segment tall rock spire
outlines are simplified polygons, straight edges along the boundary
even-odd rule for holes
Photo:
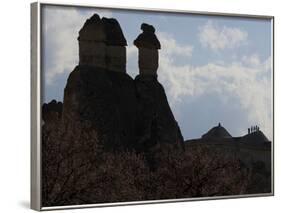
[[[126,50],[127,42],[124,36],[121,28],[117,20],[112,18],[107,18],[103,17],[102,19],[95,13],[91,18],[87,19],[84,25],[79,32],[79,38],[78,36],[79,46],[79,65],[86,65],[98,67],[106,69],[109,71],[126,72]]]
[[[157,81],[158,57],[158,51],[161,47],[160,43],[155,34],[155,29],[152,25],[144,24],[141,25],[142,32],[133,43],[139,50],[139,66],[140,74],[135,79],[136,96],[138,97],[138,101],[137,132],[137,145],[142,149],[147,151],[156,144],[169,144],[173,146],[182,146],[183,142],[183,138],[179,127],[170,108],[163,86]]]
[[[91,18],[87,19],[87,20],[79,32],[79,38],[78,36],[79,46],[79,64],[82,65],[88,65],[105,68],[106,66],[106,34],[104,26],[100,18],[97,14],[94,14]]]
[[[106,66],[107,70],[111,71],[120,72],[126,72],[126,49],[127,43],[122,31],[122,30],[117,20],[113,18],[108,18],[102,17],[102,22],[104,26],[106,35]]]
[[[155,28],[151,25],[144,23],[140,26],[143,32],[138,36],[134,42],[134,44],[139,50],[139,54],[138,63],[139,67],[140,75],[148,75],[157,76],[158,62],[159,59],[158,50],[162,48],[159,41],[155,34]]]
[[[69,75],[64,92],[64,97],[62,118],[65,128],[69,128],[69,132],[74,132],[74,129],[87,129],[87,131],[96,132],[98,140],[102,146],[106,149],[114,150],[131,147],[135,139],[136,98],[134,81],[126,72],[126,47],[127,43],[122,31],[121,27],[116,19],[110,18],[101,18],[95,14],[86,21],[79,33],[79,55],[80,61],[78,65]]]

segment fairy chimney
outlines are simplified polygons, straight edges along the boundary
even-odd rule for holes
[[[121,28],[117,20],[113,18],[107,18],[103,17],[102,20],[103,25],[104,25],[106,37],[106,66],[107,70],[111,71],[122,72],[126,72],[126,50],[127,42],[124,36]]]
[[[88,65],[105,68],[106,66],[106,36],[103,24],[100,18],[97,14],[94,14],[91,18],[87,19],[87,20],[84,25],[79,32],[79,35],[78,39],[79,43],[79,64],[82,65]]]
[[[159,41],[155,34],[155,28],[151,25],[144,23],[141,26],[142,33],[138,36],[134,42],[134,45],[138,48],[139,52],[139,55],[138,62],[140,74],[141,76],[145,75],[148,76],[157,76],[158,63],[159,57],[158,50],[162,48]]]

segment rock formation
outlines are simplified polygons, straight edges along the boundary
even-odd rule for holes
[[[182,197],[197,197],[218,195],[231,195],[244,192],[245,188],[241,181],[247,181],[239,161],[233,161],[228,151],[213,152],[217,149],[205,150],[204,145],[215,146],[226,140],[231,147],[231,154],[240,152],[240,148],[235,143],[237,138],[233,138],[220,124],[195,142],[201,146],[192,147],[194,141],[190,141],[184,144],[182,134],[170,108],[163,86],[157,81],[158,53],[161,47],[153,26],[146,24],[141,25],[142,32],[134,42],[139,51],[139,75],[133,80],[126,72],[126,49],[127,43],[118,21],[114,19],[102,18],[95,14],[87,20],[79,32],[79,63],[69,75],[64,91],[63,103],[54,100],[42,106],[42,206],[72,205],[98,203],[161,199],[172,199]],[[252,186],[257,186],[251,193],[270,192],[270,174],[260,159],[256,179],[259,180],[260,174],[265,177],[261,185],[252,181]],[[262,133],[258,131],[248,135],[243,139],[257,140],[257,136],[263,140]],[[267,153],[266,159],[271,155],[268,148]],[[191,171],[198,171],[199,175],[194,175]],[[260,152],[262,157],[265,152]],[[247,151],[245,155],[250,156]]]
[[[126,49],[127,43],[120,26],[116,19],[111,18],[111,19],[106,18],[102,18],[102,21],[104,24],[106,35],[106,68],[111,71],[122,72],[126,72]]]
[[[136,99],[134,90],[134,82],[132,78],[126,74],[126,47],[127,43],[122,32],[120,25],[115,19],[99,18],[97,14],[88,19],[82,28],[79,32],[79,50],[80,60],[79,64],[69,76],[64,93],[64,105],[63,118],[66,126],[73,122],[79,121],[86,124],[88,128],[96,131],[100,142],[106,147],[115,150],[122,148],[129,148],[135,140],[135,135]]]
[[[206,139],[219,138],[223,139],[226,138],[232,138],[232,137],[228,131],[219,123],[218,126],[214,127],[207,132],[206,134],[202,135],[202,138]]]
[[[143,31],[137,38],[134,42],[134,44],[139,50],[139,57],[138,61],[140,73],[140,75],[156,75],[156,74],[158,67],[158,57],[159,59],[158,51],[161,47],[160,43],[158,39],[155,34],[155,28],[151,25],[149,25],[145,23],[141,24],[141,28]]]
[[[131,165],[134,172],[134,166],[146,164],[148,170],[154,170],[156,163],[155,150],[163,145],[168,144],[169,149],[182,143],[183,139],[179,128],[170,108],[162,85],[157,81],[158,55],[158,49],[160,49],[160,43],[154,33],[155,29],[151,26],[146,24],[142,25],[143,32],[134,43],[139,47],[140,57],[139,63],[140,73],[134,81],[126,72],[126,47],[127,43],[119,24],[116,19],[101,18],[96,14],[87,20],[79,32],[79,63],[69,75],[64,91],[63,103],[54,101],[43,105],[42,112],[43,123],[42,132],[42,159],[43,205],[51,205],[80,204],[99,200],[103,201],[108,200],[103,196],[95,196],[98,185],[89,189],[88,185],[96,184],[95,176],[108,177],[101,170],[108,166],[107,162],[101,162],[116,155],[118,160],[117,164],[126,164],[126,158],[131,159],[126,168]],[[79,193],[81,187],[88,192]],[[139,157],[135,158],[133,153],[139,153]],[[124,184],[118,181],[117,185]],[[133,198],[131,194],[128,199]],[[146,158],[141,158],[142,154]]]
[[[161,46],[159,41],[155,34],[155,30],[153,26],[144,23],[140,26],[143,31],[134,42],[139,50],[139,68],[140,74],[135,79],[136,93],[138,104],[137,136],[138,140],[138,146],[146,149],[158,143],[163,143],[167,144],[178,145],[183,143],[183,139],[181,132],[177,123],[169,106],[164,88],[157,80],[158,58],[158,50]]]
[[[185,141],[186,150],[189,150],[193,147],[204,147],[210,150],[214,153],[217,152],[224,156],[230,156],[235,158],[239,160],[241,169],[245,169],[251,173],[250,178],[248,181],[248,186],[247,191],[250,195],[252,193],[271,192],[272,156],[272,145],[261,130],[249,133],[243,136],[236,137],[232,137],[230,133],[219,123],[219,125],[212,128],[200,138],[188,140]]]
[[[106,42],[106,36],[103,23],[102,22],[100,18],[97,14],[96,14],[86,21],[84,25],[79,32],[79,38],[78,36],[79,46],[79,65],[90,65],[98,67],[105,68],[106,66],[106,45],[105,40]]]
[[[42,110],[42,119],[46,122],[48,123],[52,122],[56,122],[61,119],[63,105],[62,102],[57,102],[56,100],[52,100],[50,103],[44,104],[43,103]]]
[[[112,18],[101,18],[96,14],[87,20],[82,28],[79,32],[79,65],[70,73],[64,92],[64,96],[62,118],[63,127],[65,132],[73,132],[73,128],[78,128],[87,129],[96,133],[98,140],[105,148],[110,150],[129,149],[135,149],[138,151],[146,151],[155,145],[160,143],[171,144],[181,144],[183,140],[180,130],[169,106],[163,86],[157,81],[158,55],[158,50],[161,48],[160,43],[155,34],[155,30],[153,26],[146,24],[142,24],[141,28],[144,32],[138,36],[134,43],[139,50],[139,65],[140,73],[134,81],[130,76],[126,74],[126,49],[127,43],[120,26],[117,20]]]

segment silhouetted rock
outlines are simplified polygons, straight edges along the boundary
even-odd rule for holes
[[[102,21],[103,24],[105,29],[106,39],[106,44],[112,46],[127,46],[127,42],[125,38],[121,28],[120,25],[116,19],[112,18],[107,18],[103,17],[101,21]]]
[[[63,106],[62,102],[57,102],[56,100],[52,100],[51,102],[43,104],[42,109],[42,118],[44,121],[45,122],[49,122],[51,121],[56,122],[60,119],[62,114]]]
[[[158,39],[155,34],[155,28],[151,25],[144,23],[141,26],[141,30],[143,31],[136,39],[133,44],[139,48],[157,49],[161,49],[161,45]]]
[[[160,49],[160,43],[155,34],[155,29],[152,25],[142,24],[141,28],[144,32],[138,36],[134,43],[139,48],[139,68],[140,74],[135,79],[136,92],[138,103],[138,112],[137,129],[138,145],[140,149],[148,149],[157,144],[161,144],[182,145],[183,139],[180,129],[174,117],[169,105],[163,86],[157,81],[158,57],[158,49]]]
[[[104,25],[106,36],[106,69],[110,71],[121,72],[126,72],[126,49],[127,43],[122,31],[122,30],[117,20],[112,18],[108,19],[109,18],[102,18],[102,22]]]
[[[110,71],[122,72],[126,72],[126,49],[127,43],[120,26],[117,20],[112,18],[101,18],[95,13],[91,18],[87,20],[79,32],[79,38],[78,36],[79,46],[79,64],[98,67],[106,69]]]
[[[137,100],[138,102],[137,136],[138,140],[137,144],[140,149],[147,150],[157,144],[168,144],[177,146],[181,146],[183,142],[183,138],[179,127],[169,106],[165,92],[163,86],[158,82],[156,77],[150,76],[144,76],[138,75],[135,80]]]
[[[88,19],[80,30],[78,39],[79,43],[79,64],[84,65],[90,65],[99,67],[104,68],[106,67],[106,34],[104,25],[100,18],[97,14],[95,14],[89,19]]]
[[[271,187],[272,161],[272,144],[260,130],[247,134],[241,137],[232,137],[228,131],[223,127],[219,124],[219,125],[214,127],[201,137],[202,138],[187,140],[185,143],[186,150],[190,150],[194,147],[198,147],[210,149],[213,153],[217,152],[216,156],[217,155],[227,156],[231,158],[239,160],[239,166],[242,170],[246,171],[250,171],[250,176],[247,178],[243,177],[243,181],[247,181],[247,186],[244,190],[249,194],[270,193],[272,189]],[[248,128],[248,132],[250,132]]]
[[[69,75],[65,89],[63,103],[54,100],[42,106],[42,116],[43,120],[42,131],[42,206],[74,205],[81,204],[176,198],[221,195],[230,195],[246,192],[256,193],[263,192],[270,192],[270,165],[271,150],[270,143],[262,143],[258,146],[246,143],[240,146],[245,141],[266,141],[267,139],[260,130],[242,137],[233,138],[220,124],[198,139],[183,144],[183,137],[169,105],[163,86],[157,81],[158,57],[158,51],[161,47],[160,43],[155,34],[155,29],[152,25],[142,24],[141,28],[143,31],[134,42],[139,50],[139,66],[140,74],[133,80],[126,72],[126,47],[127,43],[117,19],[101,18],[96,13],[86,21],[79,33],[79,63]],[[243,172],[254,171],[255,181],[250,180],[251,188],[246,188],[248,180]],[[195,175],[191,171],[198,171],[201,176]],[[188,180],[192,182],[191,188]]]
[[[79,120],[82,122],[87,124],[88,128],[96,131],[101,145],[102,144],[109,149],[114,150],[129,148],[131,147],[135,140],[134,136],[135,134],[136,100],[134,89],[134,83],[132,78],[125,73],[121,73],[109,72],[101,68],[90,66],[77,66],[73,72],[69,76],[64,95],[64,109],[63,117],[67,124],[74,120]]]
[[[97,14],[88,19],[79,33],[80,55],[90,55],[92,59],[89,64],[80,61],[80,65],[75,68],[69,76],[64,93],[64,104],[63,121],[69,132],[73,128],[85,128],[96,133],[99,143],[105,148],[111,150],[130,149],[135,140],[135,129],[136,105],[135,88],[133,79],[126,73],[126,47],[127,43],[120,26],[116,19],[100,18]],[[78,127],[74,125],[76,121],[80,122]],[[97,35],[94,34],[97,30]]]
[[[151,25],[150,25],[143,23],[140,28],[144,31],[135,39],[134,44],[138,49],[139,51],[138,62],[140,73],[140,75],[157,75],[157,71],[159,64],[158,65],[159,58],[158,49],[162,48],[158,39],[154,33],[155,33],[155,28]]]
[[[79,35],[78,40],[81,41],[85,40],[86,41],[92,41],[105,42],[106,40],[106,33],[104,28],[104,24],[100,18],[99,16],[100,15],[94,14],[91,18],[87,19],[83,26],[79,31]]]
[[[87,20],[80,32],[79,42],[88,37],[82,33],[86,32],[93,33],[97,30],[99,34],[104,36],[94,37],[93,42],[99,42],[105,45],[105,68],[99,65],[95,66],[95,62],[89,65],[80,63],[69,76],[64,93],[64,103],[63,120],[66,127],[67,131],[71,131],[76,121],[80,121],[78,128],[86,128],[95,131],[99,141],[107,150],[131,149],[133,148],[142,151],[152,147],[157,144],[170,144],[177,145],[182,143],[183,139],[180,130],[169,106],[163,86],[157,80],[156,75],[141,75],[137,77],[135,81],[126,74],[126,46],[127,44],[119,24],[115,19],[99,18],[96,14],[88,20]],[[150,58],[157,67],[146,67],[153,72],[156,72],[158,65],[158,48],[160,48],[160,43],[154,33],[155,29],[152,25],[142,24],[144,38],[152,38],[152,40],[146,40],[147,44],[152,43],[157,44],[153,50],[157,54],[157,58]],[[92,45],[90,52],[97,52],[100,50],[92,50],[98,46]],[[83,48],[81,52],[83,56]]]
[[[207,132],[207,133],[202,136],[202,138],[206,139],[210,139],[215,138],[215,139],[226,138],[232,138],[232,137],[228,131],[219,123],[218,126],[214,127]]]
[[[257,130],[259,131],[253,132],[242,137],[241,138],[241,142],[248,143],[266,143],[270,141],[268,139],[261,130]]]

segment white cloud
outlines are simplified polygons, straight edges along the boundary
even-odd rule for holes
[[[254,55],[247,56],[243,56],[242,59],[244,63],[250,66],[260,66],[261,64],[261,62],[258,54],[252,54]]]
[[[70,73],[78,63],[78,40],[77,42],[78,33],[87,18],[91,17],[94,13],[98,13],[101,17],[103,16],[110,17],[112,16],[110,12],[104,10],[100,11],[96,9],[94,10],[86,10],[82,12],[74,8],[70,7],[45,6],[43,10],[43,48],[45,79],[47,84],[51,85],[56,76],[65,72]]]
[[[264,61],[261,61],[254,56],[249,56],[247,61],[246,55],[243,59],[244,62],[234,62],[230,64],[226,64],[222,62],[216,63],[210,63],[200,66],[189,66],[191,65],[178,66],[165,55],[161,55],[161,65],[158,72],[160,81],[164,84],[171,105],[175,112],[182,101],[200,97],[201,96],[215,95],[217,97],[223,102],[230,106],[234,104],[243,111],[246,112],[247,118],[249,124],[258,124],[268,137],[272,140],[272,116],[271,79],[270,58]],[[240,115],[228,115],[231,116],[242,116]],[[238,100],[238,102],[233,102],[233,100]],[[248,60],[250,63],[245,64]],[[213,117],[217,115],[209,115]]]
[[[205,47],[211,48],[214,51],[222,50],[227,49],[231,49],[239,46],[244,42],[247,40],[248,34],[247,32],[242,30],[238,28],[234,28],[223,26],[219,26],[215,24],[211,21],[209,21],[203,26],[199,27],[199,39],[202,45]]]
[[[177,56],[184,57],[192,57],[193,47],[192,45],[179,45],[176,41],[172,36],[168,34],[163,32],[160,32],[156,34],[161,44],[161,51],[162,55],[164,54],[168,57],[179,57]]]

